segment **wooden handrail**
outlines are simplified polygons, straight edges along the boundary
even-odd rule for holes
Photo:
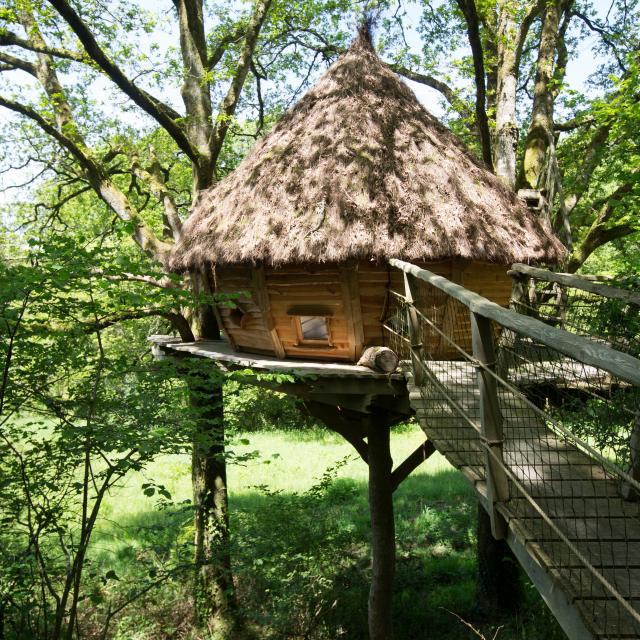
[[[396,259],[390,259],[390,264],[404,272],[424,281],[449,295],[466,306],[473,312],[491,320],[506,328],[533,339],[565,355],[581,362],[609,372],[613,375],[634,385],[640,386],[640,359],[634,357],[588,339],[548,325],[537,319],[522,315],[501,306],[444,278],[410,263]]]
[[[592,293],[608,298],[617,299],[640,306],[640,294],[634,291],[630,291],[613,287],[609,285],[598,283],[582,277],[571,274],[557,273],[523,264],[519,263],[514,263],[508,273],[511,276],[527,276],[540,280],[563,285]]]

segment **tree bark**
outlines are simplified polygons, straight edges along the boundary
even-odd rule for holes
[[[194,511],[196,576],[195,581],[196,615],[200,623],[208,629],[215,639],[226,640],[233,636],[236,627],[234,590],[229,543],[230,539],[228,511],[223,395],[222,379],[220,375],[207,376],[204,372],[196,370],[192,375],[187,374],[191,409],[194,413],[195,425],[192,452],[192,484]],[[193,317],[194,332],[199,339],[215,340],[220,339],[220,331],[210,304],[200,304]],[[195,272],[191,274],[191,285],[195,295],[212,294],[207,273]]]
[[[190,377],[189,386],[191,407],[195,414],[196,426],[192,451],[192,479],[195,516],[196,606],[199,621],[217,638],[228,638],[234,627],[234,603],[229,544],[227,489],[223,422],[222,387],[219,381],[197,374]]]
[[[553,135],[553,110],[555,93],[552,81],[554,77],[554,64],[558,39],[561,14],[566,4],[566,0],[550,0],[545,6],[543,15],[542,30],[537,60],[532,115],[532,119],[526,139],[521,183],[523,187],[535,189],[539,188],[547,151]]]
[[[518,564],[514,557],[505,540],[496,540],[491,533],[491,521],[489,515],[478,501],[477,514],[477,606],[489,618],[515,612],[518,609],[522,593]]]
[[[393,504],[392,467],[392,460],[390,452],[390,429],[384,420],[377,421],[372,415],[369,419],[368,442],[369,482],[369,496],[372,536],[372,579],[369,595],[368,617],[369,635],[370,640],[389,640],[393,639],[392,614],[393,583],[395,570],[395,534]]]
[[[472,52],[476,90],[476,123],[479,131],[482,149],[482,157],[489,170],[493,171],[493,164],[489,123],[486,110],[486,85],[483,50],[479,22],[475,0],[456,0],[457,4],[464,16],[467,26],[468,39]]]
[[[516,122],[516,96],[518,69],[518,54],[517,39],[519,34],[513,13],[513,7],[511,3],[500,2],[497,29],[497,58],[496,101],[495,110],[496,116],[493,155],[496,175],[503,179],[511,188],[515,187],[516,177],[516,153],[518,138],[518,128]]]

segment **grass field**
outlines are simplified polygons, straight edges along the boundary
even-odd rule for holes
[[[229,467],[230,503],[234,564],[242,613],[258,638],[343,638],[357,640],[366,639],[366,609],[369,572],[369,530],[365,465],[342,439],[325,431],[269,432],[251,434],[233,450],[240,455],[256,451],[260,455],[247,462]],[[520,616],[510,620],[482,620],[474,608],[475,573],[474,536],[476,504],[471,490],[461,475],[436,454],[407,479],[395,494],[398,557],[394,604],[396,640],[452,640],[481,637],[505,639],[550,640],[564,637],[530,584],[525,587],[525,602]],[[111,567],[119,577],[118,588],[135,587],[149,567],[160,569],[167,558],[189,557],[191,536],[189,509],[179,505],[190,496],[189,458],[185,456],[166,456],[144,472],[132,476],[105,504],[94,556],[95,564]],[[188,620],[188,579],[184,576],[165,582],[123,612],[116,623],[118,640],[145,640],[206,637],[194,635]],[[418,429],[396,433],[392,439],[394,461],[399,462],[422,440]],[[171,493],[173,504],[159,510],[156,497],[144,497],[140,485],[151,482],[161,484]],[[456,616],[476,627],[476,634]],[[337,463],[339,468],[320,479]]]

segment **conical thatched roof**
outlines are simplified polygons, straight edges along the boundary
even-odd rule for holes
[[[207,263],[232,263],[261,262],[274,265],[296,262],[335,262],[353,258],[385,259],[394,257],[414,261],[459,257],[503,263],[558,260],[565,250],[545,222],[524,207],[515,194],[471,156],[459,140],[420,105],[412,91],[378,58],[366,34],[362,34],[317,83],[251,151],[234,172],[200,196],[171,257],[171,267],[178,270]]]

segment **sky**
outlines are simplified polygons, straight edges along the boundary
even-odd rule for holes
[[[600,65],[603,61],[592,51],[598,37],[594,35],[580,42],[579,50],[569,61],[566,74],[566,83],[572,89],[588,93],[587,81],[589,77]],[[0,205],[8,203],[19,195],[21,190],[16,188],[4,189],[24,182],[31,176],[28,169],[12,171],[0,176]],[[432,113],[438,117],[443,116],[442,97],[437,91],[415,82],[406,81],[416,94],[421,103]],[[139,113],[123,110],[124,101],[110,102],[107,97],[105,112],[133,125],[137,124],[140,118]],[[171,4],[165,0],[140,0],[139,4],[142,8],[163,13],[171,17]],[[177,87],[167,87],[162,98],[171,103],[180,111],[182,110],[181,98]],[[110,81],[103,78],[92,87],[92,96],[108,96],[112,94]],[[414,4],[407,6],[407,25],[418,24],[420,8]],[[406,32],[408,43],[415,51],[419,51],[420,39],[417,33],[409,26]],[[593,0],[593,7],[601,17],[605,16],[610,6],[611,0]],[[0,125],[10,121],[11,115],[0,107]],[[157,34],[153,34],[148,41],[138,43],[142,49],[148,47],[153,39],[157,39]],[[173,44],[177,39],[167,30],[164,37]],[[173,23],[167,18],[167,24]],[[234,0],[237,6],[238,0]]]

